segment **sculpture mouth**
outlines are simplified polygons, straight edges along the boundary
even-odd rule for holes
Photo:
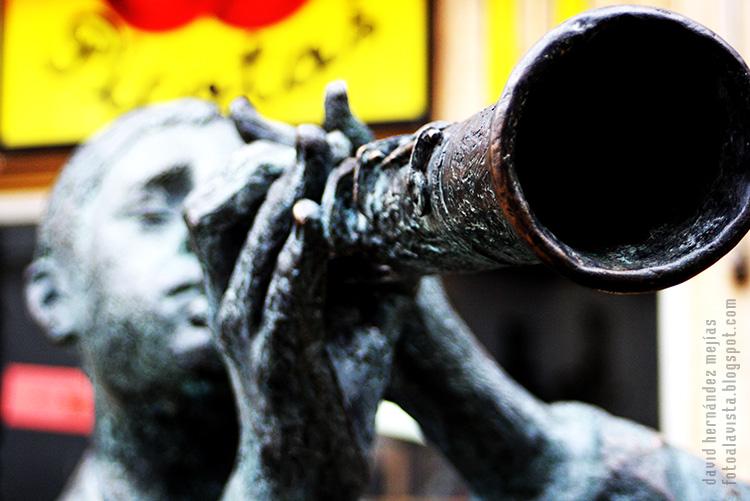
[[[493,123],[493,175],[501,205],[518,234],[530,243],[540,258],[579,282],[601,289],[620,292],[651,290],[674,285],[701,271],[739,241],[750,226],[748,203],[750,199],[750,80],[748,70],[735,51],[710,31],[678,15],[653,9],[597,9],[568,22],[544,38],[518,67],[505,91]]]

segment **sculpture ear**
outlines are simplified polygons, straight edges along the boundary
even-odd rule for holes
[[[69,343],[77,338],[75,310],[72,306],[68,286],[59,269],[51,258],[43,257],[35,260],[27,269],[25,275],[25,288],[27,304],[32,316],[37,323],[44,328],[51,340],[56,343]]]

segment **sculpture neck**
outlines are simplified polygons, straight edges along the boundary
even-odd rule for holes
[[[227,480],[234,461],[237,439],[236,415],[231,397],[217,399],[211,403],[182,401],[178,398],[166,401],[125,401],[114,398],[101,388],[96,388],[96,421],[93,439],[93,453],[102,478],[109,480],[100,484],[101,490],[125,489],[128,499],[178,499],[185,498],[214,499],[219,497]]]

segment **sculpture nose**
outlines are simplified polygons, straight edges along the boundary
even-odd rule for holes
[[[183,228],[181,238],[179,250],[181,254],[188,254],[195,255],[190,241],[189,234],[186,227]]]

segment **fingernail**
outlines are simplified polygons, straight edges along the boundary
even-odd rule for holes
[[[295,203],[292,209],[293,219],[298,226],[303,226],[312,220],[320,220],[320,206],[312,200],[306,199],[301,199]]]

